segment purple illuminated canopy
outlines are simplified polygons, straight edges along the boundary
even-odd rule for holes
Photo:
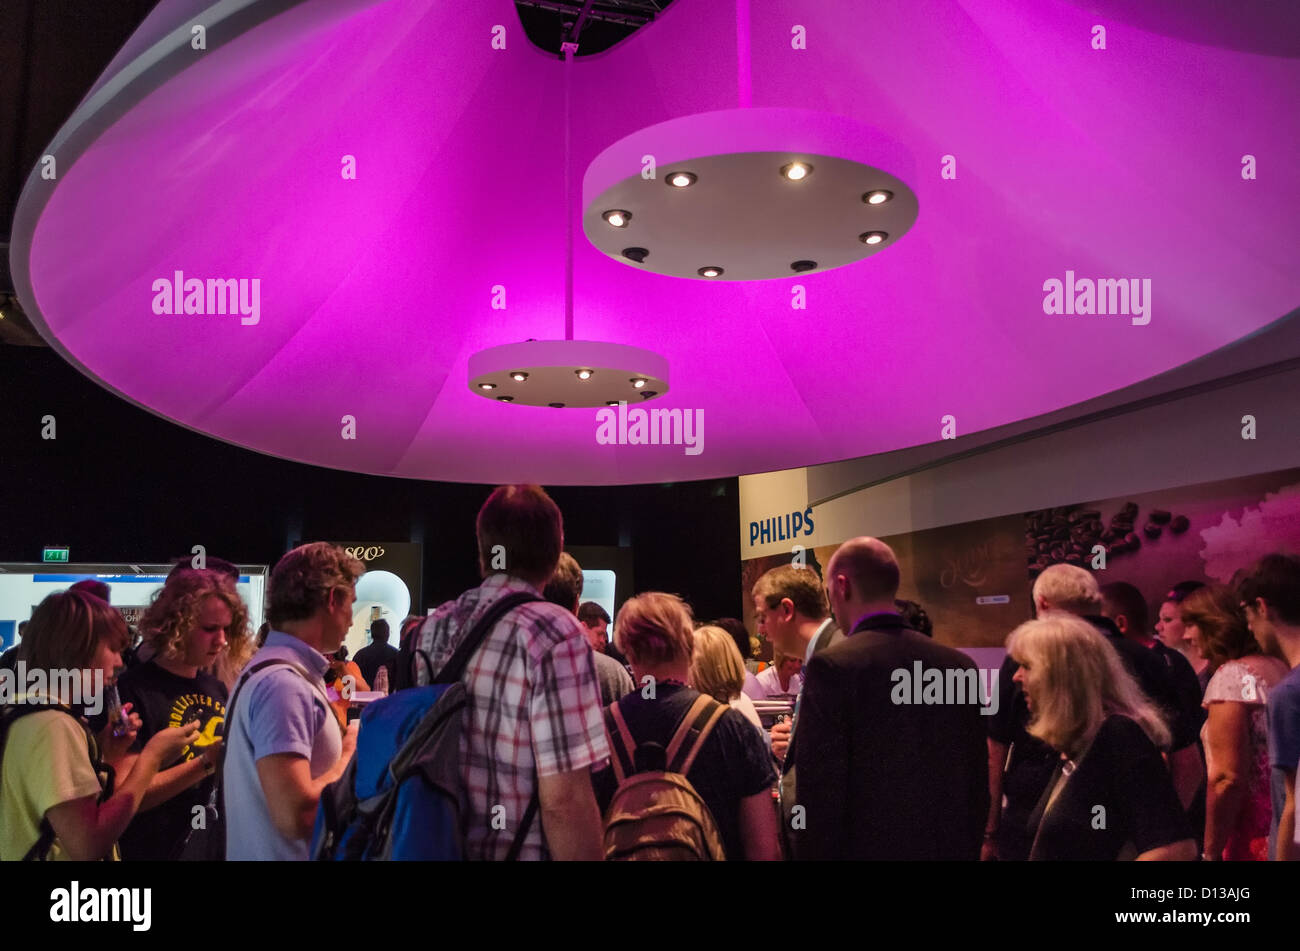
[[[614,484],[706,478],[816,464],[936,441],[948,415],[963,435],[1080,402],[1189,362],[1275,322],[1300,304],[1300,203],[1299,59],[1263,36],[1300,36],[1293,4],[1248,4],[1260,44],[1240,32],[1216,44],[1214,4],[1171,5],[1157,18],[1140,2],[1103,2],[1100,13],[1057,0],[879,4],[770,0],[750,5],[748,63],[737,55],[734,5],[683,0],[620,46],[571,64],[575,337],[650,349],[668,360],[673,389],[654,405],[693,414],[705,431],[698,455],[674,445],[612,445],[598,439],[597,411],[509,405],[477,397],[467,388],[469,358],[486,347],[564,337],[563,64],[529,45],[509,0],[162,1],[51,145],[57,177],[30,176],[14,224],[12,266],[24,306],[46,339],[86,374],[133,403],[216,438],[278,456],[341,469],[416,478],[493,483]],[[687,280],[635,270],[588,244],[580,220],[584,174],[613,143],[667,120],[735,108],[748,82],[754,108],[824,114],[819,152],[877,165],[910,187],[920,211],[907,236],[878,255],[831,271],[749,283]],[[1121,288],[1149,315],[1045,314],[1051,280],[1119,308]],[[186,313],[186,280],[204,282],[190,304],[227,313]],[[603,185],[637,173],[591,167]],[[191,48],[192,25],[207,24],[206,50]],[[662,142],[674,162],[691,143]],[[873,143],[837,130],[867,127]]]

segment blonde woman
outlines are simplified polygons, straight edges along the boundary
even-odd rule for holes
[[[189,569],[173,573],[140,620],[141,633],[151,652],[150,659],[127,670],[118,681],[121,698],[132,703],[142,722],[137,746],[168,727],[196,723],[200,734],[154,779],[140,812],[121,838],[121,847],[124,860],[178,860],[192,831],[195,806],[206,807],[211,794],[224,725],[227,685],[211,673],[230,652],[243,653],[251,641],[247,612],[230,578],[218,571]]]
[[[1035,833],[1030,860],[1193,860],[1196,856],[1196,846],[1160,751],[1170,743],[1170,732],[1161,714],[1143,694],[1106,639],[1086,621],[1073,615],[1055,614],[1023,624],[1009,637],[1008,652],[1020,666],[1013,679],[1023,687],[1031,717],[1028,731],[1059,753],[1059,763],[1030,820]]]
[[[689,609],[679,597],[664,593],[645,593],[627,600],[616,616],[614,642],[630,661],[637,689],[617,701],[619,713],[632,739],[631,748],[647,755],[627,764],[626,774],[657,767],[636,765],[650,758],[653,744],[667,751],[676,732],[701,695],[688,684],[694,647],[693,622]],[[736,709],[728,709],[720,716],[695,755],[685,775],[713,816],[728,859],[780,860],[778,829],[771,791],[777,779],[765,740]],[[607,812],[618,784],[612,766],[593,774],[593,783],[602,813]],[[643,685],[654,685],[649,694]]]
[[[760,718],[752,701],[743,692],[746,671],[740,653],[732,636],[720,626],[706,625],[694,631],[694,648],[690,670],[690,684],[694,689],[738,710],[758,729],[762,729]]]

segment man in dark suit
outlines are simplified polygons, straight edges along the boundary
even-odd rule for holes
[[[759,635],[771,642],[775,649],[785,655],[802,659],[805,667],[814,654],[844,638],[829,611],[821,579],[814,568],[785,565],[768,571],[756,581],[751,591]],[[780,789],[783,816],[782,831],[787,855],[791,854],[790,836],[797,833],[791,823],[796,777],[794,732],[799,707],[796,703],[796,719],[773,725],[770,737],[774,756],[782,765]]]
[[[841,545],[826,568],[826,587],[838,626],[850,632],[845,640],[812,656],[801,698],[796,809],[802,809],[806,828],[795,844],[797,859],[918,860],[977,860],[988,806],[985,735],[978,688],[979,672],[967,656],[908,628],[894,606],[900,575],[893,551],[877,539],[860,537]]]

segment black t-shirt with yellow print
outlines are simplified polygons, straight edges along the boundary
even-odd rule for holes
[[[164,770],[203,754],[204,750],[224,736],[224,721],[228,692],[220,680],[202,671],[193,679],[177,676],[152,661],[128,669],[117,682],[122,704],[130,703],[143,722],[134,749],[137,753],[152,736],[163,729],[197,721],[200,733],[196,741],[183,749],[180,758],[163,766]],[[207,805],[215,780],[210,776],[154,808],[137,814],[120,840],[123,860],[174,860],[178,858],[192,829],[197,806]]]

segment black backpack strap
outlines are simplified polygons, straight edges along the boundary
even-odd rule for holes
[[[97,802],[102,803],[112,796],[115,784],[115,771],[111,765],[102,761],[97,740],[83,719],[61,704],[11,704],[0,710],[0,764],[2,764],[10,729],[14,722],[27,715],[50,710],[57,710],[73,718],[83,730],[87,738],[88,752],[92,767],[100,779],[101,789]],[[56,833],[48,819],[42,815],[37,841],[24,856],[22,861],[46,861],[56,838]]]
[[[445,684],[458,682],[479,647],[500,620],[511,610],[525,603],[538,602],[545,600],[530,592],[513,592],[493,603],[468,632],[435,678],[431,678],[431,683]],[[534,791],[507,855],[509,861],[517,860],[540,805],[538,789],[535,782]]]
[[[428,683],[435,683],[436,672],[428,655],[417,646],[424,621],[413,626],[402,638],[397,657],[394,662],[390,693],[419,685],[419,672],[416,666],[422,664],[428,675]]]
[[[289,660],[281,658],[271,658],[252,665],[242,672],[231,695],[230,702],[226,705],[223,732],[223,739],[228,739],[234,722],[235,705],[244,687],[254,674],[263,669],[273,666],[284,666],[293,670],[315,687],[305,671],[297,664]],[[223,741],[219,752],[215,778],[217,815],[223,822],[226,815],[224,796],[224,768],[228,744]],[[251,738],[247,739],[251,748]]]
[[[315,691],[316,684],[302,667],[292,661],[282,658],[272,658],[256,663],[242,672],[233,692],[229,703],[226,708],[224,722],[228,725],[232,725],[234,721],[233,715],[237,698],[241,695],[242,689],[252,677],[256,673],[263,669],[274,666],[282,666],[290,668],[311,685]],[[221,759],[223,763],[226,745],[223,741]]]
[[[433,682],[441,684],[454,683],[459,681],[473,656],[500,619],[511,610],[525,603],[540,602],[545,600],[529,592],[513,592],[493,603],[462,639],[450,658],[444,665]]]

